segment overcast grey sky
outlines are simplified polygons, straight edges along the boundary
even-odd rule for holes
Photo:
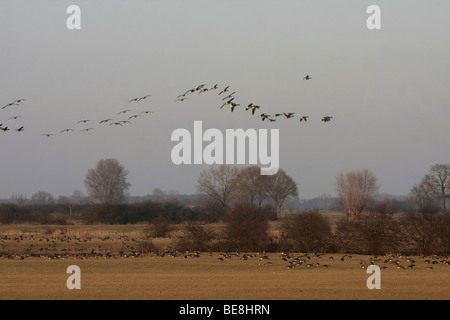
[[[30,194],[46,190],[56,196],[69,195],[75,190],[86,192],[83,181],[87,170],[94,167],[99,159],[115,158],[129,170],[130,193],[135,196],[150,194],[155,187],[186,193],[195,193],[195,181],[206,165],[173,165],[170,152],[177,143],[170,141],[174,129],[185,128],[192,132],[194,120],[203,120],[203,129],[280,128],[280,165],[298,184],[300,198],[316,197],[323,193],[335,194],[334,181],[339,172],[367,168],[377,176],[381,192],[406,195],[434,163],[450,163],[449,132],[450,70],[450,45],[448,41],[450,1],[424,1],[415,0],[379,1],[346,0],[342,1],[257,0],[123,1],[40,1],[0,0],[0,106],[21,98],[27,98],[21,105],[0,109],[0,123],[12,130],[0,133],[1,158],[0,183],[0,198],[8,198],[13,194]],[[292,112],[309,115],[308,123],[299,122],[298,117],[267,123],[238,107],[232,114],[228,108],[220,109],[221,101],[218,92],[195,93],[186,101],[174,102],[178,95],[200,84],[230,86],[230,92],[236,91],[235,101],[245,106],[251,102],[262,106],[258,113]],[[125,109],[133,109],[133,114],[152,109],[152,114],[137,118],[122,127],[97,124],[102,118],[125,119],[116,114]],[[73,3],[81,7],[81,30],[68,30],[66,8]],[[381,30],[368,30],[366,7],[376,3],[381,9]],[[142,101],[129,103],[130,99],[149,94],[153,96]],[[329,124],[319,121],[323,115],[334,116]],[[73,128],[74,132],[60,133],[64,128]],[[307,73],[313,78],[309,81],[301,80]],[[80,132],[86,127],[95,127],[91,132]],[[76,123],[83,119],[91,119],[87,124]],[[14,132],[19,126],[24,126],[24,132]],[[43,133],[56,133],[47,138]]]

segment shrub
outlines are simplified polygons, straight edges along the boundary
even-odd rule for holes
[[[224,221],[226,225],[225,234],[229,245],[237,250],[244,251],[261,251],[266,249],[269,245],[268,228],[268,216],[271,213],[264,209],[244,204],[240,204],[232,208],[225,214]]]
[[[428,255],[438,253],[436,252],[443,249],[442,246],[440,250],[438,246],[444,244],[444,252],[447,245],[448,247],[448,234],[444,235],[446,233],[445,229],[449,228],[444,221],[445,221],[444,214],[439,214],[411,212],[405,214],[401,217],[399,222],[402,230],[402,236],[413,244],[415,251],[419,254]]]
[[[304,210],[294,214],[283,224],[283,228],[287,233],[288,239],[292,240],[294,249],[300,251],[306,252],[325,251],[329,244],[329,240],[331,236],[331,226],[327,218],[320,214],[318,210]]]
[[[335,240],[335,245],[339,251],[354,253],[377,254],[383,254],[387,252],[396,252],[399,248],[400,240],[399,233],[400,233],[398,224],[394,219],[392,215],[384,212],[374,212],[370,213],[365,213],[360,216],[358,220],[341,219],[337,224],[337,230]]]
[[[153,237],[166,237],[169,232],[173,230],[172,229],[170,222],[167,218],[163,217],[158,217],[154,219],[153,219],[151,223],[151,227],[150,230],[147,230],[150,236]]]
[[[184,229],[183,236],[179,237],[176,243],[177,249],[184,251],[208,251],[210,248],[210,242],[214,237],[213,231],[207,228],[202,224],[198,222],[188,222]]]

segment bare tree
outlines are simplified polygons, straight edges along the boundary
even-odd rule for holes
[[[236,188],[237,182],[236,176],[237,177],[239,170],[235,167],[228,166],[224,164],[217,168],[214,167],[207,171],[202,171],[197,181],[197,191],[204,195],[218,208],[220,215],[225,214],[230,205],[235,198],[238,189]]]
[[[71,196],[69,197],[71,201],[78,203],[80,203],[83,199],[85,197],[82,191],[78,190],[74,190]]]
[[[411,189],[409,193],[409,200],[416,208],[419,212],[424,214],[429,213],[437,213],[439,210],[439,206],[437,203],[434,192],[430,189],[430,184],[423,180],[419,184],[415,184]]]
[[[105,159],[99,161],[95,169],[89,169],[84,182],[90,197],[98,199],[101,203],[118,203],[124,201],[126,198],[126,193],[130,185],[126,179],[128,172],[116,159]]]
[[[162,202],[164,201],[166,197],[166,193],[160,188],[157,187],[153,189],[151,197],[152,201],[158,202]]]
[[[364,210],[370,200],[377,194],[379,187],[377,184],[377,179],[375,175],[367,169],[363,169],[362,171],[352,171],[345,173],[347,174],[339,173],[336,177],[336,183],[335,185],[338,196],[342,204],[349,208],[351,218],[359,218],[360,213]]]
[[[422,179],[422,183],[427,185],[426,187],[433,193],[436,198],[440,199],[442,212],[446,212],[446,198],[450,196],[448,193],[448,189],[450,188],[450,165],[446,164],[434,164],[430,169],[428,174]]]
[[[48,192],[44,191],[40,191],[35,193],[31,195],[31,201],[36,204],[50,204],[54,203],[54,197]]]
[[[269,185],[269,179],[267,175],[261,175],[259,166],[249,166],[241,169],[238,175],[237,180],[237,186],[239,195],[243,202],[261,208],[263,201],[268,198],[267,190]]]
[[[267,176],[267,195],[272,199],[274,204],[275,212],[278,215],[281,211],[283,204],[287,197],[291,196],[297,198],[298,194],[297,184],[295,182],[284,170],[280,169],[275,175]]]

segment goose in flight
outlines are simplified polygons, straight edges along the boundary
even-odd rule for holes
[[[183,98],[179,98],[174,101],[183,101],[189,98],[187,97],[181,97]]]
[[[20,116],[15,116],[8,119],[9,120],[13,120],[14,118],[14,120],[22,117]]]
[[[240,104],[237,104],[233,102],[230,103],[231,112],[233,112],[235,107],[238,106],[240,106]]]
[[[223,100],[225,100],[230,98],[237,92],[235,91],[233,92],[227,96],[222,99]]]
[[[150,114],[148,113],[153,113],[153,111],[141,111],[143,112],[139,112],[141,113]]]
[[[10,130],[8,127],[3,127],[5,128],[0,128],[3,132],[6,132]]]
[[[286,117],[286,119],[294,117],[294,113],[283,113],[285,119]]]
[[[218,89],[218,84],[216,84],[208,90],[210,90],[210,91]]]
[[[143,115],[133,115],[128,118],[129,120],[133,118],[141,117]]]
[[[224,107],[226,105],[230,105],[234,99],[234,96],[233,98],[229,100],[224,103],[223,104],[220,108]]]
[[[94,130],[94,128],[87,128],[80,131],[82,132],[86,131],[87,132],[91,130]]]
[[[223,93],[228,92],[228,90],[229,86],[225,87],[219,94],[219,95]]]
[[[55,135],[51,133],[46,133],[44,134],[40,135],[43,136],[49,137]]]
[[[114,122],[109,124],[109,126],[113,125],[117,126],[118,125],[122,126],[122,125],[121,121],[117,122]]]
[[[24,127],[22,126],[19,128],[14,130],[17,132],[19,132],[24,131]]]
[[[86,119],[85,120],[81,120],[76,123],[85,123],[91,121]]]
[[[277,120],[275,119],[270,119],[269,117],[268,121],[271,122],[275,122]]]
[[[113,121],[113,119],[103,119],[105,120],[101,120],[99,123],[99,124],[106,123],[110,121]]]
[[[200,90],[205,86],[207,85],[205,84],[200,84],[202,85],[198,85],[194,90],[195,91],[199,91]]]
[[[306,122],[308,117],[310,116],[301,116],[300,118],[300,122],[305,121]]]
[[[18,105],[16,102],[16,101],[9,103],[1,108],[4,109],[10,106],[14,105]]]
[[[302,79],[304,80],[308,80],[313,79],[308,75],[307,75]]]
[[[255,105],[252,103],[250,103],[246,108],[246,110],[252,109],[252,115],[254,115],[255,111],[261,107],[257,105]]]
[[[262,118],[262,121],[264,121],[264,120],[269,118],[270,116],[270,115],[263,113],[258,116],[258,117]]]
[[[125,114],[125,113],[133,111],[131,110],[122,110],[124,111],[120,111],[117,115],[119,115],[123,113]]]
[[[73,131],[73,129],[65,129],[60,132],[60,133]]]
[[[10,103],[9,103],[2,107],[2,109],[4,109],[10,106],[17,105],[19,105],[20,102],[25,101],[27,100],[25,99],[21,98],[23,99],[18,99]]]
[[[329,116],[325,116],[323,117],[322,118],[323,123],[324,122],[328,122],[332,120],[330,119],[333,117]]]
[[[137,102],[141,100],[147,99],[146,98],[151,96],[150,94],[148,95],[146,95],[142,97],[137,97],[130,100],[128,101],[131,102],[135,101]]]
[[[208,88],[204,88],[199,90],[198,89],[199,93],[197,94],[200,94],[209,90]]]

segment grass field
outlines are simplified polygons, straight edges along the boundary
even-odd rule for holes
[[[412,263],[405,257],[376,257],[356,255],[342,260],[343,254],[322,254],[318,256],[311,254],[291,253],[287,256],[280,253],[266,253],[268,259],[261,259],[262,253],[248,253],[248,260],[243,260],[244,253],[234,253],[228,256],[218,252],[210,254],[202,251],[197,258],[185,253],[170,255],[151,253],[138,257],[130,254],[142,238],[146,225],[91,226],[75,225],[64,226],[2,225],[0,229],[0,252],[11,254],[0,257],[0,300],[43,299],[51,300],[66,299],[199,300],[244,300],[369,299],[397,300],[426,299],[450,299],[450,265],[443,263],[449,259],[445,257],[412,257],[414,268],[406,268]],[[370,275],[362,266],[368,266],[372,258],[374,264],[387,269],[381,269],[381,290],[368,290],[366,283]],[[81,271],[81,289],[68,290],[66,283],[69,276],[66,272],[69,265],[78,265]],[[168,247],[172,239],[164,238],[151,240],[158,247]],[[103,253],[121,251],[127,254],[107,258]],[[87,253],[93,250],[100,255],[93,256],[77,256],[73,253]],[[303,259],[303,263],[290,268],[295,258]],[[280,224],[276,222],[270,225],[271,230],[276,231]],[[33,256],[26,256],[25,252],[33,252]]]
[[[224,299],[239,300],[243,299],[256,300],[359,299],[450,299],[450,265],[433,265],[433,269],[427,269],[424,261],[418,261],[414,270],[399,269],[392,265],[381,271],[381,289],[368,290],[366,283],[369,276],[359,263],[360,258],[368,260],[368,256],[358,256],[342,261],[338,259],[328,260],[330,255],[323,255],[321,260],[312,257],[314,263],[319,262],[320,266],[308,267],[304,265],[288,270],[286,261],[282,261],[279,254],[268,254],[270,264],[260,264],[258,257],[244,260],[234,257],[219,261],[217,253],[210,254],[202,253],[199,258],[187,258],[183,256],[162,258],[149,256],[134,259],[130,258],[77,260],[73,259],[53,260],[34,258],[23,260],[0,260],[0,299],[108,299],[159,300],[185,299],[192,300]],[[65,282],[69,276],[66,272],[68,266],[74,264],[81,268],[81,289],[68,290]],[[328,263],[328,269],[322,266]]]

